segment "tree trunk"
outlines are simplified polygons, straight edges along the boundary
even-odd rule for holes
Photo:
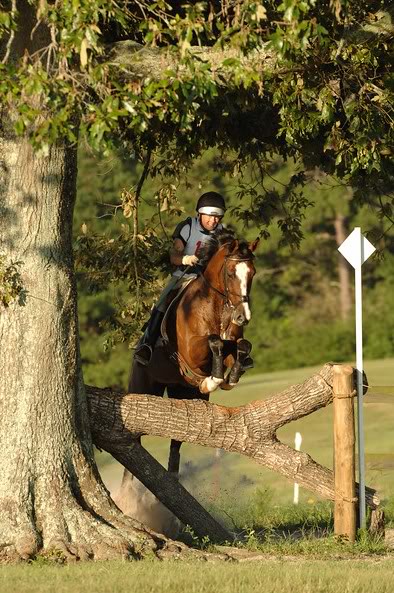
[[[139,557],[148,549],[158,550],[165,540],[150,534],[137,522],[125,517],[115,506],[102,482],[95,464],[79,352],[76,290],[71,242],[73,211],[76,192],[76,148],[64,144],[51,146],[48,157],[37,157],[26,138],[16,138],[12,125],[12,114],[2,111],[0,133],[0,225],[1,247],[7,263],[20,262],[20,273],[26,297],[1,310],[0,319],[0,450],[2,470],[0,480],[0,557],[11,559],[29,558],[40,552],[60,551],[66,556],[82,558]],[[36,7],[23,0],[18,0],[19,27],[8,49],[10,62],[43,49],[51,40],[45,21],[36,22]]]
[[[352,297],[350,287],[350,280],[349,265],[343,256],[338,257],[338,274],[340,289],[340,309],[341,319],[345,321],[348,319],[352,306]],[[343,215],[337,212],[334,222],[335,236],[338,247],[345,241],[346,237],[345,219]]]
[[[124,518],[112,502],[99,476],[94,462],[85,395],[80,364],[77,328],[76,291],[73,270],[71,234],[76,172],[76,152],[74,148],[59,146],[52,147],[47,158],[36,157],[27,141],[8,135],[0,140],[1,167],[0,226],[2,245],[8,261],[19,261],[22,281],[27,294],[24,304],[15,303],[0,313],[0,374],[2,378],[0,388],[0,446],[2,471],[0,481],[0,547],[7,558],[28,558],[43,550],[57,550],[83,558],[88,557],[101,558],[119,555],[140,555],[137,550],[146,539],[155,548],[158,544],[147,534],[133,528],[136,523]],[[116,533],[114,526],[123,530]]]

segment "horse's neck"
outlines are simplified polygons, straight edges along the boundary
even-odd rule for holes
[[[208,264],[203,274],[204,277],[211,289],[218,291],[224,294],[224,282],[222,270],[223,270],[224,261],[218,262],[215,259],[215,257],[213,257]]]
[[[212,328],[211,334],[215,332],[214,326],[220,326],[224,303],[224,299],[211,282],[205,275],[198,278],[187,287],[185,294],[179,305],[184,308],[185,301],[187,303],[187,307],[189,314],[196,315],[201,318],[201,311],[204,310],[203,319],[203,323]]]

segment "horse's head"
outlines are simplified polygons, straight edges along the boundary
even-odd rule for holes
[[[250,243],[242,242],[235,240],[227,247],[227,253],[225,253],[223,263],[223,276],[224,284],[225,304],[231,311],[231,320],[235,325],[242,326],[246,325],[251,319],[251,312],[249,304],[249,296],[253,278],[255,274],[254,257],[253,253],[258,246],[258,240]]]
[[[249,243],[237,240],[232,232],[219,233],[216,239],[216,250],[211,256],[204,275],[212,289],[220,294],[224,301],[224,307],[229,314],[229,321],[239,326],[245,326],[252,318],[249,303],[249,295],[253,277],[255,273],[254,260],[254,252],[260,240]]]

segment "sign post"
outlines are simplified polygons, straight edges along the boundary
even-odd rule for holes
[[[362,235],[360,227],[356,227],[353,231],[340,246],[338,250],[355,269],[355,313],[356,335],[356,358],[357,380],[357,414],[358,436],[359,481],[359,509],[360,527],[365,527],[366,518],[365,495],[365,469],[363,403],[363,363],[362,340],[362,285],[361,266],[370,256],[375,250],[374,246]]]
[[[300,432],[296,432],[295,437],[295,449],[296,451],[300,451],[302,442],[302,436]],[[298,505],[299,501],[299,485],[296,481],[294,484],[294,490],[293,503]]]

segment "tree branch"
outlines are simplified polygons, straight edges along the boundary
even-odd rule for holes
[[[106,59],[110,64],[118,66],[123,69],[125,75],[137,79],[161,79],[165,70],[187,71],[187,66],[181,66],[179,62],[179,55],[172,49],[166,49],[146,47],[136,42],[129,40],[123,40],[107,46]],[[223,60],[234,59],[239,61],[241,65],[252,68],[256,72],[262,72],[266,67],[274,64],[274,55],[272,51],[262,49],[258,51],[251,52],[246,58],[235,48],[227,48],[199,47],[190,47],[190,54],[198,61],[209,63],[212,71],[222,75],[227,71],[223,64]]]
[[[138,441],[134,441],[126,447],[119,444],[110,444],[108,452],[137,478],[143,483],[145,487],[149,490],[185,525],[190,525],[196,535],[201,538],[208,536],[211,542],[222,543],[233,539],[231,535],[211,516],[171,473],[166,471],[162,465],[151,456],[149,452],[142,447]],[[102,448],[104,444],[95,443]]]

